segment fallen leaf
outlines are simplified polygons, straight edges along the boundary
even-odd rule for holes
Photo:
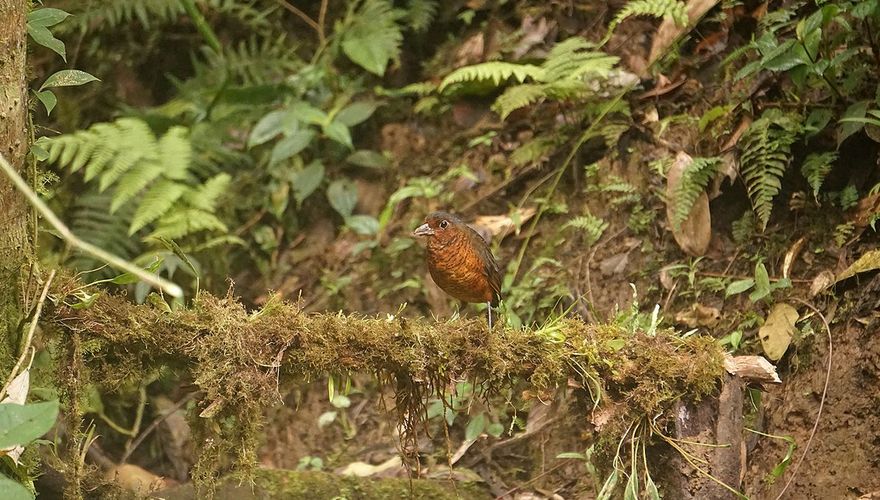
[[[349,464],[339,472],[342,475],[348,476],[367,477],[373,476],[394,469],[402,467],[402,462],[399,455],[395,455],[395,456],[378,465],[373,465],[363,462],[353,462]]]
[[[810,287],[810,296],[814,297],[832,285],[835,281],[835,277],[833,272],[829,270],[824,270],[817,275],[813,280]]]
[[[861,273],[880,269],[880,250],[871,250],[862,255],[859,259],[838,275],[835,280],[835,283],[837,283]]]
[[[698,303],[694,303],[690,309],[677,313],[675,317],[676,322],[687,326],[691,328],[702,327],[713,327],[718,324],[721,318],[721,312],[716,308]]]
[[[686,26],[678,26],[670,16],[666,16],[663,20],[655,35],[653,40],[649,58],[649,66],[665,54],[670,47],[682,36],[689,32],[706,13],[720,1],[718,0],[689,0],[687,3],[688,22]]]
[[[146,493],[167,487],[169,482],[163,478],[136,465],[130,464],[122,464],[110,468],[105,474],[105,478],[110,481],[116,482],[119,486],[128,491],[133,492]]]
[[[782,272],[783,278],[789,278],[792,265],[799,255],[807,237],[800,237],[789,249],[784,258]]]
[[[512,215],[485,215],[476,217],[472,226],[482,236],[488,241],[493,237],[498,237],[503,238],[513,231],[518,232],[520,227],[533,217],[537,210],[533,207],[517,209]],[[486,232],[491,238],[485,238]]]
[[[764,324],[759,330],[758,334],[761,341],[764,352],[769,359],[773,361],[779,360],[784,354],[790,345],[795,329],[794,325],[799,318],[799,314],[795,308],[785,303],[778,303],[772,308]]]
[[[683,251],[693,256],[703,256],[708,249],[711,238],[711,219],[708,196],[704,191],[697,198],[687,217],[677,230],[672,222],[674,218],[676,193],[684,171],[694,160],[685,152],[679,152],[667,175],[667,187],[666,191],[667,207],[667,220],[675,240]]]
[[[548,22],[546,18],[541,18],[536,22],[532,16],[526,15],[523,19],[520,28],[520,32],[524,35],[513,51],[513,60],[521,59],[533,46],[543,43],[552,28],[555,27],[555,22]]]

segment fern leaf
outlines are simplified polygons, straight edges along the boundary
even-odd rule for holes
[[[146,192],[133,217],[129,229],[129,235],[133,234],[148,224],[166,213],[171,207],[187,190],[186,186],[171,180],[161,180],[156,183]]]
[[[410,27],[417,33],[423,32],[428,28],[435,17],[438,8],[438,4],[436,0],[409,0],[407,7],[407,20]]]
[[[220,231],[225,232],[228,230],[225,224],[221,221],[213,213],[198,209],[191,208],[173,211],[167,216],[162,218],[155,229],[147,238],[165,238],[173,240],[181,238],[187,235],[203,231]]]
[[[801,167],[801,173],[807,180],[813,190],[814,198],[817,198],[820,189],[825,179],[830,172],[834,163],[838,158],[838,152],[830,151],[832,152],[815,153],[808,155],[805,159]]]
[[[192,157],[192,149],[191,144],[187,136],[189,131],[183,127],[177,126],[171,128],[163,135],[158,144],[159,152],[159,162],[163,165],[165,178],[176,180],[183,180],[187,177],[190,164]]]
[[[539,101],[546,96],[544,85],[538,84],[524,84],[507,88],[496,100],[492,107],[500,116],[503,121],[511,112]]]
[[[721,158],[717,157],[706,158],[702,157],[695,157],[691,162],[682,172],[680,181],[674,192],[674,210],[672,222],[675,229],[680,229],[681,225],[690,213],[699,195],[705,191],[710,181],[714,178],[722,164]]]
[[[579,229],[585,234],[588,246],[595,244],[609,226],[608,222],[589,213],[573,218],[566,223],[563,228],[573,227]]]
[[[562,80],[580,80],[589,75],[605,78],[619,61],[618,57],[608,55],[603,52],[589,50],[591,46],[586,40],[580,37],[572,37],[554,46],[542,66],[542,73],[538,79],[545,82],[556,82]]]
[[[113,200],[110,206],[110,212],[115,213],[120,207],[124,205],[149,184],[155,180],[162,174],[163,166],[157,162],[147,162],[142,168],[130,170],[120,178],[117,186],[113,194]]]
[[[391,2],[387,0],[365,0],[359,9],[354,12],[350,12],[346,19],[347,25],[342,33],[342,50],[351,60],[365,69],[379,76],[383,75],[389,61],[398,57],[403,36],[397,21],[406,15],[404,11],[394,8]]]
[[[779,109],[769,109],[762,114],[761,118],[752,123],[741,139],[740,173],[746,185],[747,190],[762,231],[766,228],[771,214],[773,201],[781,188],[781,179],[790,161],[791,155],[791,147],[801,130],[801,126],[798,117],[782,113]]]
[[[685,3],[677,0],[631,0],[618,13],[609,25],[608,30],[609,35],[618,25],[626,19],[633,16],[650,16],[660,18],[670,16],[678,26],[686,26],[688,22],[687,7]]]
[[[226,192],[231,182],[231,178],[227,173],[219,174],[208,180],[197,188],[186,193],[184,198],[187,204],[192,207],[207,211],[214,211],[216,204],[219,197]]]
[[[521,64],[498,61],[492,61],[458,68],[443,79],[438,89],[442,93],[450,84],[477,81],[490,81],[497,86],[511,77],[521,84],[529,78],[533,79],[542,74],[542,68],[529,64]]]

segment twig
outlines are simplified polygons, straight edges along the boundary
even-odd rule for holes
[[[535,477],[511,489],[496,497],[496,500],[499,500],[506,497],[528,485],[531,484],[545,476],[554,472],[566,464],[567,463],[563,462],[549,469]]]
[[[145,438],[157,428],[160,424],[166,420],[175,412],[188,402],[200,394],[200,391],[193,391],[175,403],[152,422],[131,444],[120,459],[120,463],[126,463],[128,459],[134,451],[141,444]]]
[[[806,457],[816,433],[821,417],[826,399],[831,374],[832,366],[833,342],[830,327],[824,315],[813,305],[799,298],[794,298],[795,301],[799,302],[807,307],[817,314],[825,327],[828,338],[828,361],[825,380],[821,398],[815,421],[800,459],[794,468],[788,480],[783,488],[776,498],[776,500],[780,500],[796,476],[799,469]]]
[[[94,257],[120,270],[131,273],[143,281],[167,293],[173,297],[183,297],[183,291],[177,284],[150,273],[127,261],[78,238],[51,210],[27,184],[15,170],[2,154],[0,154],[0,168],[29,202],[61,236],[70,246]]]
[[[321,43],[323,43],[323,28],[314,20],[301,10],[285,0],[276,0],[277,3],[294,14],[315,30]]]
[[[9,375],[0,393],[0,400],[2,400],[19,371],[23,365],[29,351],[31,350],[31,346],[36,327],[52,281],[57,271],[53,269],[50,273],[43,288],[42,292],[36,306],[34,313],[28,332],[25,343],[19,358]]]

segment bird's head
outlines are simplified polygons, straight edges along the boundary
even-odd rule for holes
[[[413,236],[426,238],[430,241],[441,242],[445,242],[455,238],[462,234],[462,229],[464,225],[463,221],[455,215],[445,212],[433,212],[426,217],[424,223],[413,231]]]

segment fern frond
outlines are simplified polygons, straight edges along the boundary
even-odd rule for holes
[[[524,143],[511,153],[510,160],[515,166],[523,166],[545,160],[557,145],[557,139],[546,136],[538,136]]]
[[[144,195],[132,219],[129,229],[129,235],[133,234],[151,222],[164,215],[187,190],[187,186],[171,180],[160,180],[151,187]]]
[[[164,177],[175,180],[184,180],[187,176],[192,157],[192,147],[188,135],[188,129],[180,126],[176,126],[169,129],[160,139],[158,145],[159,156],[158,160],[164,169]]]
[[[227,173],[219,174],[208,180],[200,186],[187,192],[183,200],[191,207],[207,211],[213,211],[220,196],[227,191],[232,179]]]
[[[383,75],[389,61],[398,59],[403,36],[397,21],[405,16],[405,12],[399,9],[395,9],[389,0],[365,0],[356,11],[349,11],[340,34],[342,39],[341,46],[343,51],[351,60],[365,69],[379,76]]]
[[[438,4],[436,0],[409,0],[407,7],[407,21],[412,30],[418,33],[425,31],[430,25],[436,15]]]
[[[519,83],[523,83],[529,78],[533,79],[541,75],[543,70],[539,67],[529,64],[521,64],[498,61],[492,61],[458,68],[443,79],[438,89],[441,92],[454,83],[461,83],[477,81],[490,81],[497,86],[510,78],[514,78]]]
[[[791,159],[791,147],[802,129],[798,117],[784,113],[777,109],[769,109],[762,114],[761,118],[752,123],[741,139],[740,172],[745,184],[762,231],[766,229],[772,209],[773,200],[781,188],[781,179]]]
[[[562,229],[573,227],[582,231],[586,237],[587,245],[590,246],[594,244],[600,239],[602,235],[609,226],[608,222],[589,213],[575,217],[567,222]]]
[[[181,238],[187,235],[203,231],[220,231],[224,232],[228,231],[227,226],[217,217],[213,214],[207,211],[194,208],[176,210],[160,220],[155,229],[147,238],[164,238],[173,240]]]
[[[674,209],[672,222],[674,228],[678,230],[691,211],[699,195],[705,191],[710,181],[714,178],[722,164],[721,157],[695,157],[683,171],[679,183],[674,192]]]
[[[541,84],[524,84],[507,88],[496,100],[491,108],[499,114],[503,121],[511,112],[535,103],[543,99],[546,95],[545,86]]]
[[[545,82],[556,82],[562,80],[580,80],[589,75],[606,78],[610,72],[620,59],[615,56],[611,56],[603,52],[590,50],[591,46],[583,37],[572,37],[557,44],[550,52],[547,58],[541,66],[542,72],[538,79]]]
[[[112,214],[109,209],[112,199],[108,193],[98,193],[94,191],[87,191],[77,196],[69,215],[68,222],[73,233],[82,239],[88,242],[125,259],[130,259],[138,254],[139,248],[137,241],[128,237],[127,229],[132,213],[132,205],[126,205],[117,214]],[[81,271],[100,268],[102,263],[84,254],[74,252],[68,265],[72,268]],[[107,278],[116,272],[105,267],[102,271],[96,272],[96,278]]]
[[[633,16],[650,16],[660,18],[669,17],[673,19],[678,26],[686,26],[688,22],[687,5],[683,2],[676,0],[630,0],[617,14],[609,25],[608,30],[608,35],[622,22],[626,19]]]
[[[801,172],[813,190],[814,198],[817,198],[820,189],[826,177],[831,170],[834,162],[838,159],[838,153],[833,151],[809,154],[802,163]]]

